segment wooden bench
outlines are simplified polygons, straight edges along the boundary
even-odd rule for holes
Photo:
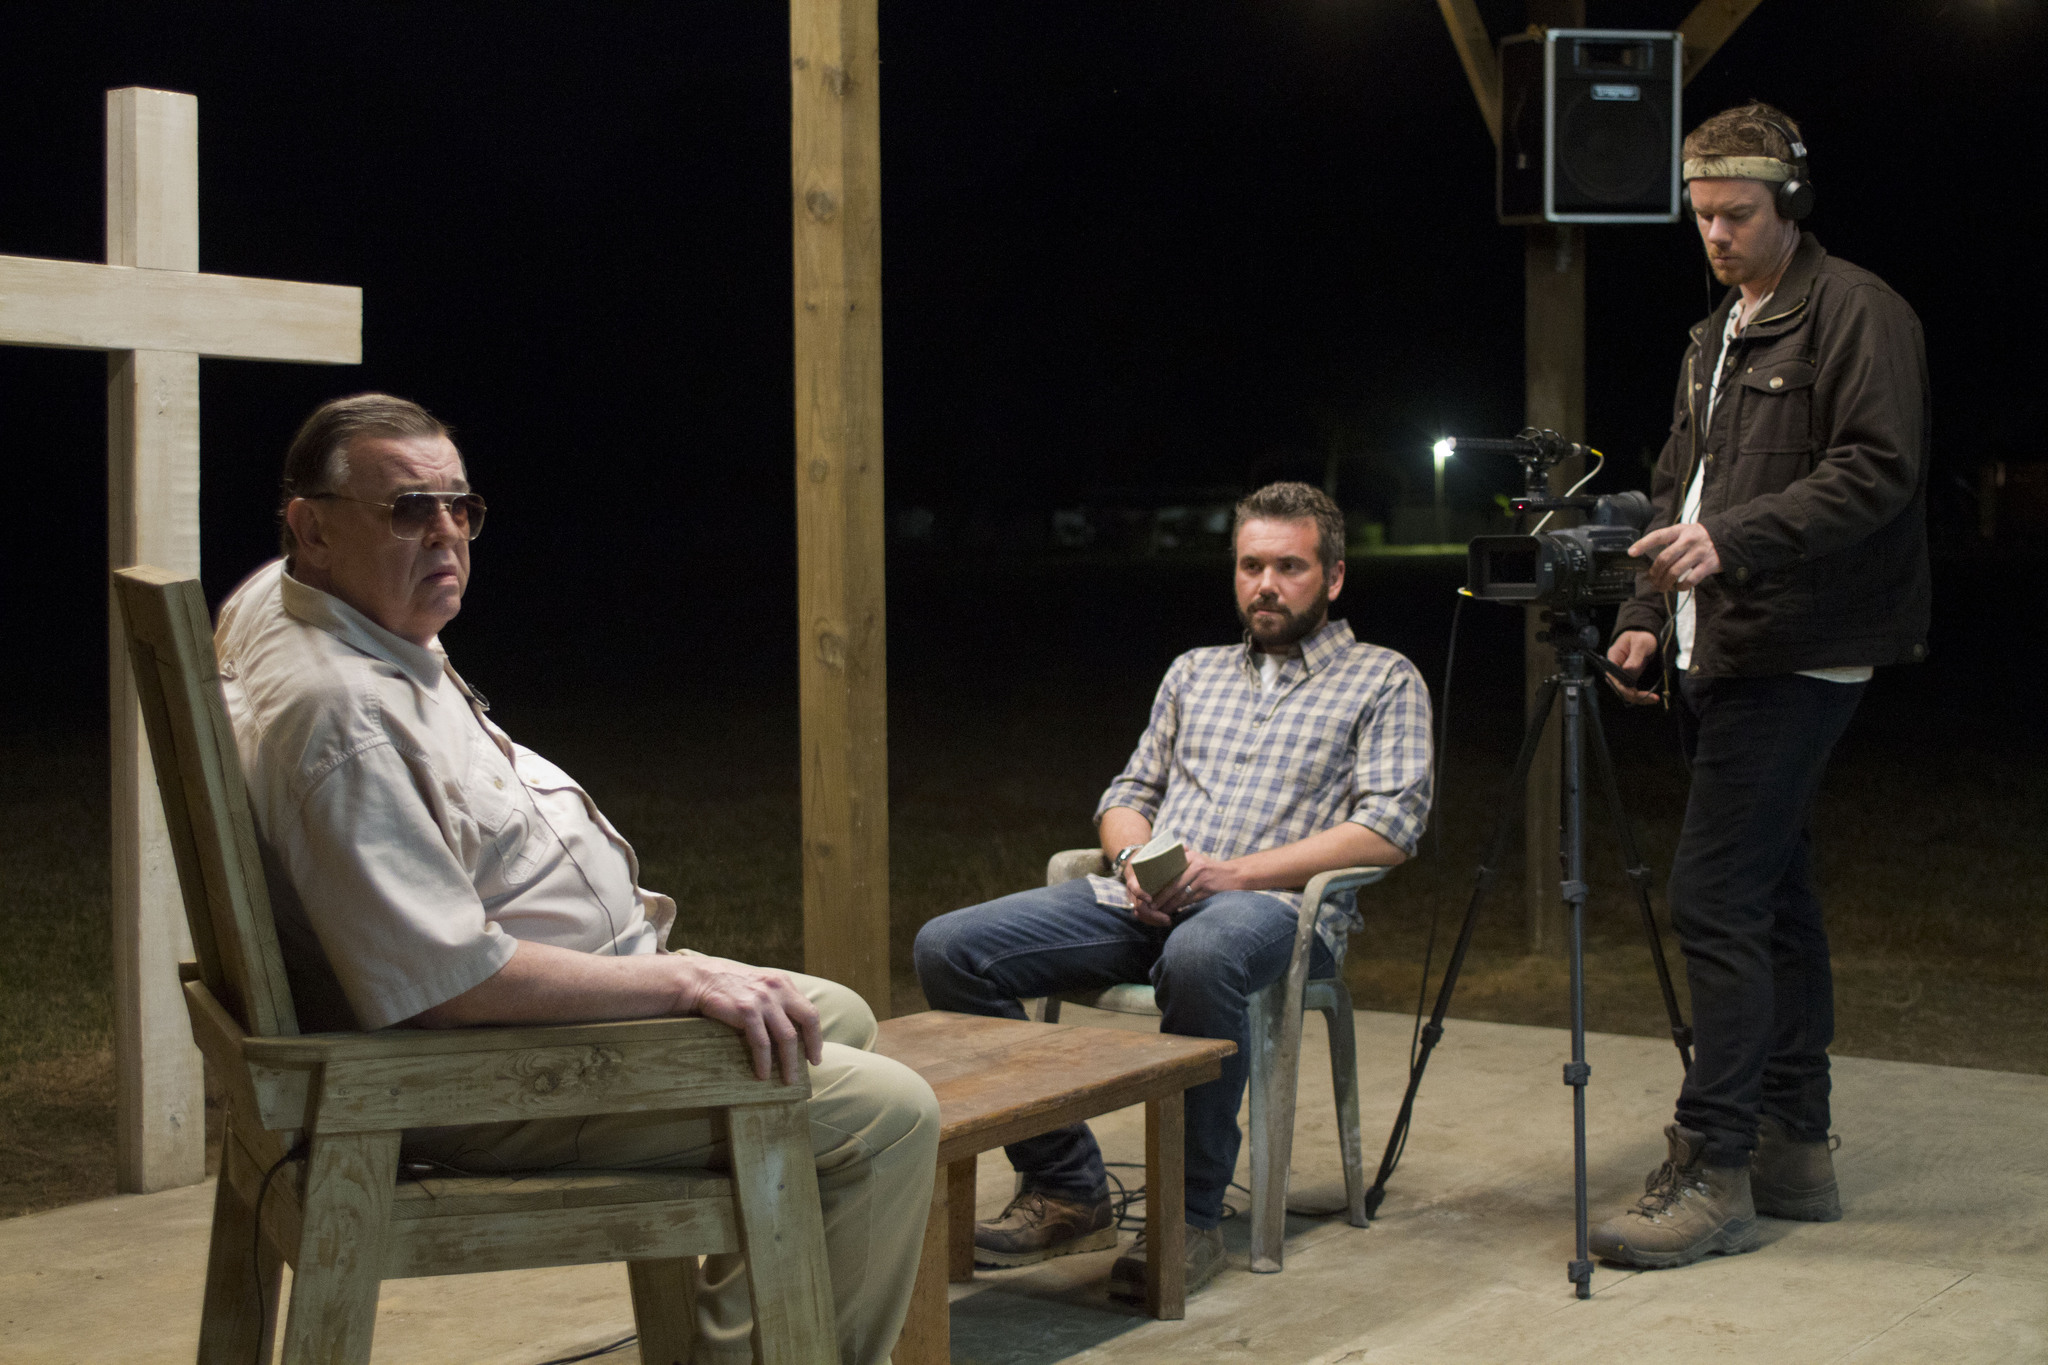
[[[1221,1060],[1236,1050],[1230,1041],[1060,1024],[1034,1023],[933,1011],[885,1021],[875,1050],[914,1069],[933,1087],[941,1109],[939,1168],[911,1310],[893,1357],[895,1365],[947,1365],[951,1358],[947,1284],[972,1278],[976,1158],[986,1151],[1141,1102],[1146,1105],[1147,1310],[1159,1319],[1184,1317],[1184,1207],[1183,1092],[1220,1075]]]

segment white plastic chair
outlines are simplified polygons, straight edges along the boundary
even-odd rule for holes
[[[1349,926],[1339,918],[1335,940],[1336,972],[1331,978],[1308,978],[1318,908],[1336,894],[1375,883],[1390,871],[1383,867],[1347,867],[1319,874],[1308,883],[1289,969],[1279,980],[1254,994],[1249,1001],[1251,1132],[1251,1270],[1268,1274],[1282,1270],[1284,1228],[1304,1010],[1321,1010],[1328,1023],[1332,1076],[1349,1223],[1367,1227],[1358,1101],[1358,1081],[1353,1006],[1341,973]],[[1151,985],[1133,982],[1095,991],[1070,992],[1041,1000],[1035,1015],[1044,1022],[1057,1022],[1062,1001],[1132,1016],[1160,1016]],[[1100,849],[1070,849],[1053,855],[1047,865],[1047,886],[1108,871]]]

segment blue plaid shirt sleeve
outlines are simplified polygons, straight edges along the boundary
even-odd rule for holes
[[[1146,729],[1121,773],[1111,782],[1099,802],[1094,817],[1097,823],[1110,808],[1125,807],[1137,811],[1149,821],[1155,821],[1167,788],[1173,762],[1173,750],[1179,727],[1179,700],[1181,687],[1188,674],[1191,656],[1183,654],[1170,667],[1157,692]]]
[[[1368,709],[1357,746],[1355,781],[1357,801],[1347,819],[1376,832],[1410,856],[1415,853],[1426,824],[1432,798],[1432,767],[1431,706],[1427,688],[1417,669],[1403,657],[1388,673],[1379,694]]]

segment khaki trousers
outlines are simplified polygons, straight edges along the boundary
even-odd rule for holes
[[[876,1038],[875,1018],[855,991],[823,979],[787,973],[821,1013],[823,1061],[811,1069],[810,1129],[817,1168],[841,1365],[885,1365],[907,1312],[921,1250],[935,1172],[939,1127],[938,1105],[928,1085],[910,1069],[870,1051]],[[722,1126],[713,1115],[667,1113],[623,1115],[409,1131],[404,1154],[464,1171],[730,1167]],[[699,1281],[699,1361],[714,1365],[750,1361],[752,1309],[740,1255],[705,1257]]]

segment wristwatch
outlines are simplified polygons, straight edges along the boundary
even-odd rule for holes
[[[1145,846],[1141,844],[1132,844],[1121,848],[1112,859],[1110,866],[1110,875],[1117,878],[1121,878],[1129,861],[1134,854]]]

